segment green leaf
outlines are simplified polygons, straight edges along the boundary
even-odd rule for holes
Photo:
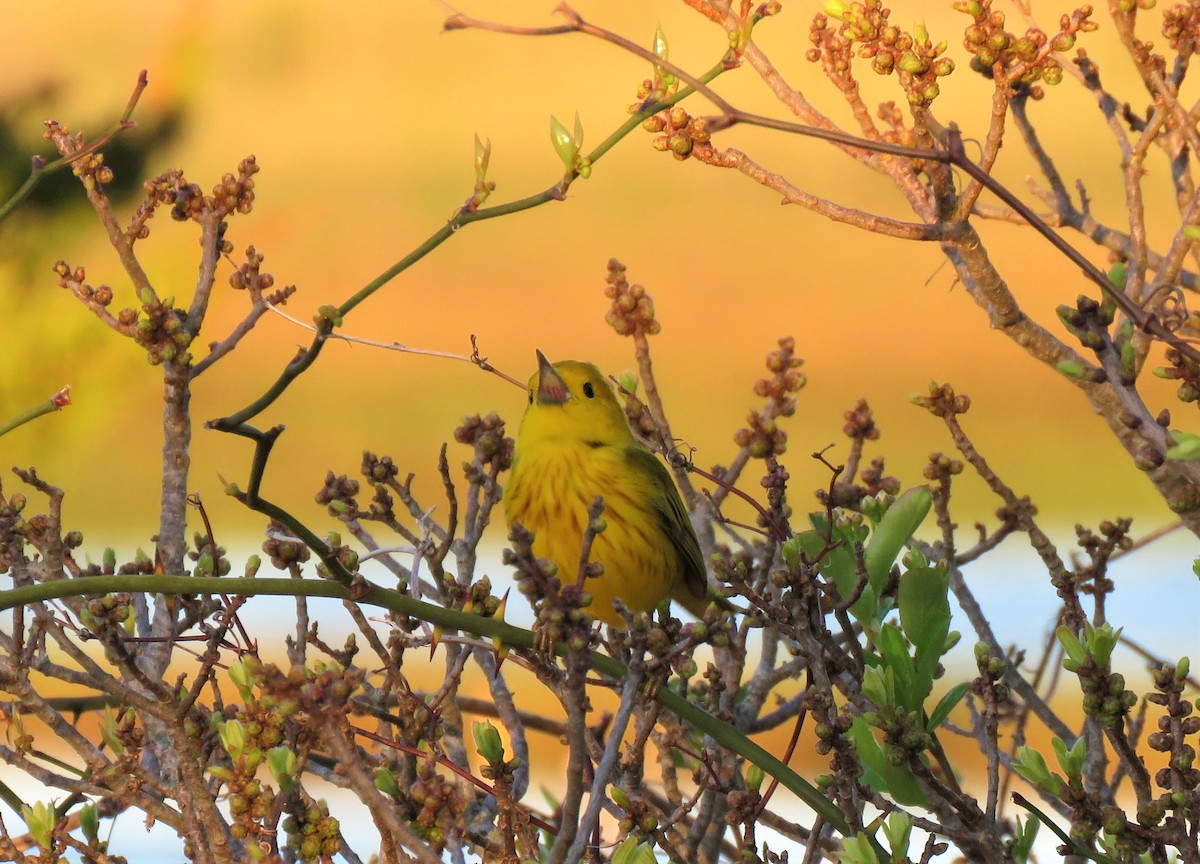
[[[241,722],[237,719],[231,719],[218,724],[217,731],[223,747],[232,760],[237,761],[246,753],[246,739],[245,730]]]
[[[930,714],[927,729],[930,733],[935,731],[970,690],[970,685],[967,681],[952,688],[944,694]]]
[[[1119,291],[1124,293],[1126,287],[1127,275],[1127,270],[1126,265],[1122,262],[1118,261],[1112,265],[1107,275],[1110,283]]]
[[[474,164],[477,180],[481,182],[486,181],[492,148],[490,138],[481,140],[478,134],[475,134],[474,141]]]
[[[652,846],[648,843],[640,840],[634,836],[628,836],[613,855],[611,860],[612,864],[655,864],[656,860]]]
[[[938,568],[919,568],[907,571],[900,580],[898,591],[900,619],[905,634],[915,647],[917,696],[920,702],[912,708],[919,707],[931,690],[936,668],[947,642],[951,617],[951,612],[947,594],[949,589],[949,574]]]
[[[1089,366],[1085,363],[1079,360],[1063,360],[1056,364],[1056,369],[1062,374],[1074,380],[1086,381],[1090,381],[1089,370]]]
[[[1080,735],[1073,746],[1069,750],[1060,737],[1054,736],[1051,742],[1059,765],[1067,776],[1068,782],[1073,784],[1077,781],[1081,781],[1084,762],[1086,755],[1086,736]]]
[[[391,770],[386,767],[380,767],[375,770],[373,781],[376,788],[385,794],[394,797],[398,797],[403,793],[394,774]]]
[[[909,541],[928,513],[932,504],[932,494],[926,486],[917,486],[906,491],[891,505],[868,541],[864,555],[871,586],[878,592],[882,588],[887,575],[900,552]]]
[[[551,142],[557,154],[568,172],[574,171],[578,147],[570,132],[566,128],[557,118],[551,115]]]
[[[895,811],[889,815],[888,819],[884,822],[883,830],[892,854],[893,861],[906,861],[909,847],[912,827],[912,820],[906,813]]]
[[[897,704],[905,713],[920,709],[924,694],[920,693],[921,685],[915,665],[899,628],[890,623],[885,623],[881,629],[878,639],[879,648],[884,660],[885,669],[895,677],[895,692]]]
[[[1113,629],[1110,623],[1106,621],[1098,628],[1085,622],[1085,635],[1088,650],[1099,667],[1103,669],[1108,669],[1110,664],[1112,652],[1118,642],[1123,628]]]
[[[294,786],[296,781],[297,756],[293,750],[285,745],[279,745],[272,748],[267,752],[266,757],[268,768],[272,776],[280,786],[281,792],[285,795],[289,794]]]
[[[492,765],[504,761],[504,750],[502,741],[498,731],[490,722],[475,722],[472,727],[473,735],[479,754]]]
[[[79,814],[80,826],[84,834],[85,840],[91,845],[95,845],[98,840],[99,822],[98,809],[94,803],[89,802],[80,809]]]
[[[1079,665],[1085,664],[1087,658],[1086,651],[1076,635],[1064,624],[1056,628],[1055,633],[1066,654],[1068,659]]]
[[[1013,844],[1011,848],[1011,854],[1014,864],[1024,864],[1028,861],[1032,848],[1040,827],[1040,821],[1034,818],[1028,819],[1023,824],[1018,816],[1016,822],[1016,830]]]
[[[852,595],[857,583],[857,567],[849,543],[843,542],[822,556],[819,566],[820,571],[825,578],[833,583],[840,597],[844,599]],[[798,550],[810,561],[815,560],[827,546],[826,534],[822,525],[812,530],[802,532],[794,537],[793,556]],[[868,585],[851,609],[851,613],[859,620],[865,622],[872,621],[877,607],[877,593]]]
[[[1012,768],[1014,772],[1035,786],[1055,796],[1060,793],[1063,785],[1061,778],[1051,772],[1043,756],[1031,747],[1023,745],[1017,749],[1017,759],[1012,762]]]
[[[853,836],[843,838],[841,851],[838,857],[839,864],[879,864],[879,859],[868,837],[863,831]]]
[[[875,740],[871,731],[861,717],[855,717],[848,734],[864,767],[862,781],[872,790],[888,794],[898,803],[904,806],[928,807],[928,801],[915,776],[905,767],[891,765]]]
[[[21,814],[29,830],[30,837],[38,847],[46,851],[50,850],[53,831],[58,819],[54,805],[39,801],[30,806],[26,806],[22,808]]]
[[[1182,461],[1194,461],[1200,458],[1200,435],[1176,430],[1170,430],[1169,435],[1172,445],[1166,450],[1166,457]]]
[[[894,678],[891,672],[876,666],[869,666],[864,671],[862,687],[863,694],[879,707],[894,704],[895,700],[894,685]]]

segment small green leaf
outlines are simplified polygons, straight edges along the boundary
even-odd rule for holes
[[[294,787],[296,779],[297,756],[292,749],[284,745],[280,745],[270,749],[266,755],[268,768],[272,776],[280,786],[281,792],[285,795],[289,794]]]
[[[1127,268],[1124,262],[1117,261],[1111,266],[1107,276],[1110,283],[1121,293],[1125,293],[1127,278]]]
[[[34,803],[31,807],[27,805],[22,807],[21,814],[29,830],[30,837],[39,848],[48,851],[51,846],[51,840],[54,828],[58,821],[58,817],[54,805],[39,801]]]
[[[1039,752],[1028,746],[1023,745],[1017,749],[1017,759],[1013,761],[1012,766],[1013,771],[1032,784],[1055,796],[1060,793],[1063,785],[1061,778],[1051,772],[1042,756]]]
[[[915,647],[917,682],[922,691],[919,695],[922,702],[930,691],[935,671],[948,638],[951,613],[948,597],[949,574],[939,568],[920,568],[910,570],[901,577],[898,589],[900,619],[905,634]]]
[[[869,666],[864,671],[862,686],[862,693],[880,708],[894,703],[894,693],[889,685],[891,679],[882,668],[874,666]]]
[[[879,648],[884,660],[884,665],[888,673],[894,675],[896,702],[906,713],[920,708],[924,695],[921,691],[921,685],[915,665],[899,628],[890,623],[885,623],[881,629],[878,640]]]
[[[849,5],[842,0],[826,0],[823,4],[823,11],[828,17],[839,21],[843,20],[850,9]]]
[[[879,864],[879,859],[866,834],[861,832],[853,836],[843,838],[841,851],[838,857],[839,864]]]
[[[872,587],[878,592],[882,587],[888,573],[904,545],[909,542],[932,506],[932,494],[926,486],[917,486],[906,491],[889,507],[868,542],[864,556]]]
[[[1053,736],[1051,743],[1059,765],[1066,776],[1069,783],[1073,785],[1082,780],[1082,771],[1086,755],[1086,738],[1081,734],[1069,750],[1059,737]]]
[[[1188,238],[1195,241],[1200,241],[1200,226],[1192,225],[1188,225],[1182,227],[1182,233]]]
[[[98,809],[94,803],[88,802],[79,812],[80,826],[89,845],[94,845],[98,840],[99,822]]]
[[[476,176],[478,181],[482,182],[486,181],[492,147],[490,138],[481,140],[477,133],[474,138],[474,164]]]
[[[928,807],[928,801],[918,781],[905,766],[892,766],[875,740],[871,731],[861,717],[855,717],[848,735],[864,767],[862,781],[874,791],[887,793],[898,803],[905,806]]]
[[[1110,623],[1106,621],[1098,628],[1085,622],[1085,634],[1088,651],[1094,659],[1097,666],[1103,669],[1108,669],[1110,664],[1112,651],[1118,643],[1123,628],[1113,629]]]
[[[1083,645],[1075,634],[1065,625],[1061,625],[1054,631],[1068,658],[1076,664],[1077,668],[1086,662],[1086,652]]]
[[[496,764],[502,762],[504,758],[504,750],[502,741],[498,731],[490,722],[475,722],[472,728],[474,739],[481,756],[491,764]]]
[[[907,814],[900,811],[893,811],[884,823],[883,830],[888,842],[889,848],[893,854],[892,861],[907,861],[907,853],[909,848],[911,832],[913,826],[911,818]]]
[[[557,154],[568,172],[574,171],[578,151],[578,147],[571,134],[559,120],[551,115],[551,142]]]
[[[1016,832],[1011,849],[1011,854],[1014,864],[1025,864],[1029,859],[1033,845],[1040,827],[1040,821],[1032,817],[1022,824],[1021,819],[1016,817]]]
[[[640,840],[634,836],[628,836],[611,858],[611,864],[655,864],[656,860],[653,848],[649,843]]]
[[[943,696],[930,714],[927,730],[931,733],[938,728],[970,690],[970,684],[965,682],[952,688]]]
[[[653,50],[656,56],[663,60],[669,59],[669,47],[667,39],[660,23],[657,23],[654,37]]]
[[[1167,449],[1166,454],[1168,458],[1183,461],[1192,461],[1200,459],[1200,435],[1176,430],[1170,430],[1169,435],[1172,445]]]
[[[103,717],[99,726],[99,731],[103,742],[107,745],[114,755],[119,755],[123,753],[125,748],[118,736],[118,716],[111,708],[105,708]]]
[[[584,137],[584,129],[578,112],[576,112],[574,119],[574,132],[573,139],[577,154],[582,148]]]
[[[1089,370],[1089,366],[1084,362],[1077,360],[1064,360],[1056,364],[1056,369],[1062,374],[1074,380],[1086,381],[1090,381]]]
[[[232,719],[220,723],[217,728],[218,735],[225,750],[232,760],[237,761],[246,753],[246,739],[245,730],[240,721],[236,719]]]
[[[398,797],[403,793],[394,774],[391,770],[385,767],[380,767],[375,772],[373,780],[375,787],[380,791],[387,795],[394,797]]]
[[[756,764],[752,763],[746,768],[745,781],[748,788],[755,791],[759,790],[764,779],[764,772],[762,768]]]
[[[230,680],[234,685],[244,702],[249,703],[255,701],[252,686],[253,680],[244,662],[240,659],[230,662],[227,673]]]

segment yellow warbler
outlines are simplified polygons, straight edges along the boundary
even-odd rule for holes
[[[595,366],[574,360],[552,364],[538,351],[539,370],[530,378],[527,407],[516,440],[511,476],[504,498],[507,519],[534,532],[533,554],[556,563],[560,580],[569,585],[577,576],[588,509],[598,494],[603,500],[606,529],[595,535],[589,561],[602,563],[604,572],[584,585],[593,597],[590,615],[614,626],[624,626],[611,601],[619,598],[632,612],[649,611],[669,596],[699,618],[708,604],[708,584],[700,547],[686,510],[668,471],[655,455],[637,441],[612,388]]]

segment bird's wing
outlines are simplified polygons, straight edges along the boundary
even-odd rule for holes
[[[684,585],[689,593],[698,600],[708,596],[708,579],[698,539],[680,495],[668,471],[652,452],[641,447],[631,447],[626,449],[626,455],[636,475],[647,479],[652,506],[664,533],[678,554],[681,566]]]

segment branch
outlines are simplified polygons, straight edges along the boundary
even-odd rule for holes
[[[28,197],[44,177],[61,170],[101,148],[118,133],[133,128],[136,124],[130,119],[142,93],[148,85],[147,70],[141,70],[133,91],[121,116],[114,125],[85,147],[78,151],[47,163],[39,156],[33,156],[31,173],[22,185],[0,208],[0,221],[4,220],[21,203]]]
[[[67,386],[37,405],[13,417],[6,421],[0,422],[0,437],[17,428],[43,415],[57,411],[71,404],[70,395],[70,387]]]

